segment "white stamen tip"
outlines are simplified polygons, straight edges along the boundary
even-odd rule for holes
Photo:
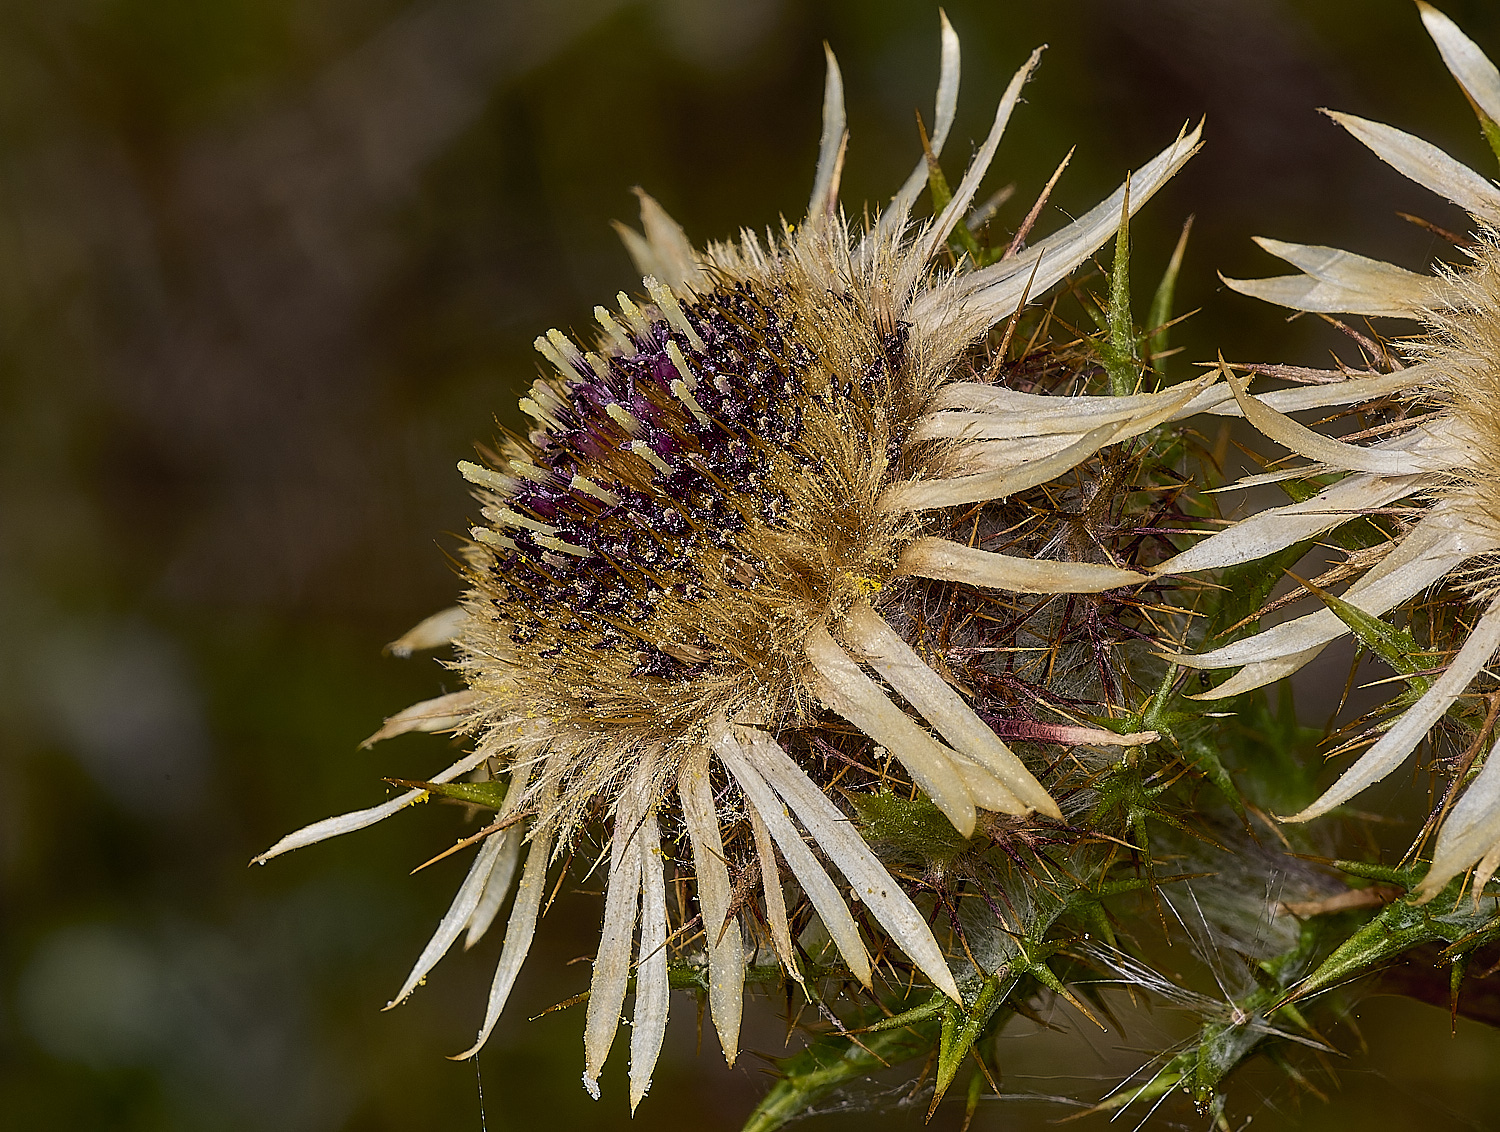
[[[551,331],[547,337],[538,337],[533,344],[536,350],[563,375],[572,376],[576,373],[575,367],[571,364],[569,358],[557,345],[550,335],[555,335],[572,350],[573,355],[578,353],[576,348],[556,331]]]
[[[473,484],[494,490],[509,493],[511,480],[502,474],[469,461],[460,461],[457,467],[464,479]]]
[[[672,363],[682,377],[689,389],[696,388],[697,380],[680,348],[674,340],[669,340],[666,347],[666,351]]]
[[[573,341],[556,329],[550,329],[547,334],[547,339],[559,352],[571,362],[576,362],[583,353]]]
[[[629,357],[633,356],[638,352],[634,342],[629,335],[619,324],[608,310],[602,306],[596,306],[593,313],[600,325],[605,331],[611,341],[623,356]]]
[[[674,293],[652,276],[647,276],[644,280],[647,290],[671,326],[684,335],[696,351],[704,349],[705,344],[686,317]]]
[[[507,462],[511,468],[526,478],[538,483],[545,483],[549,481],[551,473],[528,461],[522,460],[511,460]]]
[[[630,329],[638,336],[644,336],[650,332],[650,323],[638,306],[623,292],[619,292],[616,297],[621,313]]]
[[[583,492],[610,506],[618,506],[621,501],[619,496],[596,484],[581,475],[574,475],[569,486],[574,490]]]
[[[641,426],[640,421],[622,405],[618,403],[610,403],[606,408],[606,412],[624,431],[633,436],[639,433]]]
[[[554,537],[543,535],[536,535],[535,540],[539,545],[558,552],[579,557],[589,557],[592,552],[586,548],[570,543]]]
[[[551,414],[535,400],[529,397],[522,397],[519,402],[519,408],[525,413],[544,425],[552,426],[556,423],[552,418]]]
[[[544,535],[554,536],[558,533],[555,527],[542,523],[520,514],[508,508],[487,508],[485,514],[501,525],[526,529]]]
[[[706,426],[710,424],[710,419],[700,405],[693,396],[687,384],[681,380],[674,380],[670,385],[671,391],[692,413],[700,425]]]
[[[486,528],[472,527],[470,533],[475,542],[519,553],[520,547],[511,539]]]
[[[645,461],[661,474],[669,476],[675,473],[675,469],[663,459],[646,443],[642,441],[635,441],[630,444],[630,450],[637,456]]]

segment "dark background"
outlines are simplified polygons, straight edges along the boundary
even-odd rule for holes
[[[461,812],[439,805],[251,871],[246,861],[295,826],[383,798],[382,775],[424,776],[451,759],[444,740],[424,735],[356,751],[384,715],[453,684],[433,662],[382,659],[381,646],[456,593],[445,553],[471,506],[453,465],[509,415],[537,365],[528,343],[547,327],[586,327],[592,305],[638,283],[607,222],[635,217],[629,186],[647,186],[700,242],[801,212],[816,151],[824,39],[843,62],[852,135],[843,199],[885,200],[917,157],[913,109],[930,119],[938,49],[935,5],[879,1],[520,0],[13,0],[0,8],[0,1127],[23,1129],[365,1130],[625,1127],[623,1038],[596,1105],[581,1092],[580,1012],[526,1019],[585,986],[598,900],[564,896],[548,918],[509,1011],[477,1068],[443,1060],[471,1040],[500,941],[448,959],[407,1006],[380,1014],[445,906],[464,866],[454,859],[412,879],[406,871],[458,835]],[[1421,269],[1444,247],[1394,210],[1461,227],[1458,211],[1399,178],[1313,110],[1324,104],[1396,124],[1489,171],[1494,163],[1410,4],[1394,0],[954,0],[946,9],[964,41],[964,95],[947,155],[950,179],[987,126],[1003,84],[1035,44],[1051,44],[987,183],[1018,185],[999,222],[1013,227],[1066,149],[1080,147],[1040,228],[1056,228],[1204,113],[1208,145],[1136,224],[1136,277],[1151,286],[1187,213],[1198,217],[1178,296],[1203,310],[1180,335],[1186,356],[1323,363],[1336,335],[1226,291],[1214,274],[1274,274],[1277,264],[1248,243],[1252,233],[1347,247]],[[1340,1034],[1339,1089],[1326,1107],[1267,1070],[1242,1078],[1230,1110],[1269,1127],[1482,1127],[1498,1123],[1497,1036],[1403,1000],[1372,999]],[[1097,1096],[1188,1022],[1163,1013],[1125,1034],[1100,1034],[1063,1009],[1071,1039],[1018,1023],[999,1045],[1007,1090]],[[709,1037],[696,1057],[691,1003],[680,998],[643,1127],[736,1129],[766,1082],[753,1055],[727,1074]],[[1073,1111],[1055,1103],[995,1102],[981,1109],[975,1128],[1036,1126]],[[1483,46],[1500,53],[1500,8],[1485,0],[1449,0],[1446,8]],[[772,1003],[752,1006],[746,1045],[776,1053],[784,1036]],[[913,1110],[811,1127],[918,1127]]]

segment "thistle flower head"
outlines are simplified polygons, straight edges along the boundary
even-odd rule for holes
[[[1429,143],[1392,127],[1336,112],[1329,115],[1395,169],[1469,211],[1478,234],[1467,250],[1470,263],[1422,275],[1334,248],[1260,240],[1261,246],[1303,270],[1301,275],[1227,283],[1241,292],[1301,311],[1410,318],[1422,324],[1423,333],[1406,347],[1410,364],[1329,384],[1251,397],[1240,380],[1227,380],[1234,401],[1216,409],[1241,413],[1265,435],[1313,463],[1257,480],[1346,473],[1310,499],[1260,512],[1162,564],[1163,572],[1190,571],[1256,560],[1317,536],[1356,515],[1411,496],[1418,504],[1416,522],[1376,550],[1376,560],[1341,597],[1359,613],[1382,616],[1444,579],[1469,592],[1481,611],[1451,664],[1326,793],[1290,821],[1310,820],[1340,805],[1399,767],[1492,659],[1500,638],[1500,366],[1500,188]],[[1240,667],[1241,671],[1206,695],[1224,699],[1294,673],[1350,628],[1333,609],[1324,609],[1200,655],[1178,657],[1179,663],[1202,668]],[[1430,898],[1460,872],[1479,862],[1476,893],[1500,865],[1500,761],[1492,757],[1444,822],[1422,892]],[[1500,71],[1445,15],[1421,2],[1421,18],[1492,140],[1500,140]],[[1398,396],[1405,413],[1373,443],[1358,445],[1318,434],[1285,415],[1293,410],[1356,404]]]
[[[746,965],[761,942],[798,979],[778,853],[853,976],[868,986],[873,965],[846,890],[934,986],[956,1000],[956,982],[925,918],[779,736],[831,711],[884,747],[965,838],[980,812],[1061,814],[1030,770],[881,613],[916,578],[1028,593],[1094,593],[1147,580],[1110,562],[1011,558],[942,537],[946,509],[1003,498],[1053,479],[1105,447],[1182,414],[1213,379],[1151,395],[1094,398],[1027,395],[976,379],[966,360],[992,327],[1082,263],[1196,151],[1197,131],[1180,136],[1112,196],[1057,233],[982,266],[949,252],[1039,53],[1011,79],[984,143],[938,216],[913,224],[909,214],[929,175],[925,156],[879,218],[860,230],[843,218],[836,195],[846,144],[840,74],[830,53],[819,163],[805,221],[698,251],[652,199],[642,196],[643,233],[623,233],[644,278],[644,295],[594,310],[599,329],[582,342],[554,330],[536,341],[550,367],[520,403],[535,425],[461,471],[476,486],[483,518],[465,552],[466,601],[397,642],[404,650],[455,641],[467,689],[393,716],[379,735],[454,728],[474,738],[475,750],[435,779],[444,782],[486,763],[510,779],[504,802],[454,903],[396,1000],[408,994],[460,933],[482,936],[521,873],[477,1050],[497,1020],[532,941],[550,862],[590,820],[612,818],[603,926],[585,1020],[585,1082],[591,1092],[613,1040],[633,967],[632,1106],[648,1088],[667,1017],[668,978],[663,826],[685,833],[704,940],[711,1011],[727,1059],[734,1061]],[[955,116],[959,44],[946,20],[931,155],[939,156]],[[383,819],[418,792],[379,807],[316,824],[275,846],[267,856]],[[765,927],[741,923],[729,866],[756,876]]]

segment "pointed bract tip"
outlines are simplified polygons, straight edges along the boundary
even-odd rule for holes
[[[1037,812],[1059,821],[1063,820],[1062,812],[1056,802],[1049,795],[1046,799],[1046,804],[1037,808]]]
[[[1315,804],[1291,815],[1271,814],[1276,821],[1285,824],[1299,824],[1304,823],[1322,815],[1327,810],[1319,807]]]
[[[1356,133],[1359,126],[1378,126],[1382,124],[1355,115],[1327,108],[1319,108],[1319,113],[1324,115],[1349,132]]]

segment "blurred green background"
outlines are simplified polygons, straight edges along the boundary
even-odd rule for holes
[[[638,283],[607,222],[634,219],[630,185],[646,186],[700,242],[804,208],[816,146],[824,39],[843,63],[852,136],[843,194],[849,206],[885,200],[917,157],[913,109],[930,119],[938,43],[936,5],[900,0],[434,0],[12,0],[0,8],[0,1078],[0,1127],[31,1130],[383,1130],[625,1127],[622,1048],[596,1105],[582,1093],[579,1013],[527,1018],[584,988],[599,902],[566,894],[552,910],[505,1019],[476,1065],[443,1060],[471,1040],[500,940],[449,958],[407,1006],[380,1014],[445,906],[464,866],[455,858],[415,878],[406,872],[457,836],[462,812],[439,805],[254,870],[245,862],[293,827],[383,798],[381,776],[424,777],[451,758],[444,740],[423,735],[357,751],[383,716],[453,684],[433,662],[382,659],[381,646],[455,595],[446,553],[471,506],[453,465],[505,420],[537,365],[528,343],[547,327],[586,327],[592,305]],[[1488,170],[1475,122],[1404,0],[954,0],[946,8],[964,43],[964,92],[949,154],[950,177],[987,126],[1003,84],[1035,44],[1051,44],[988,182],[1018,185],[999,222],[1013,227],[1066,149],[1079,147],[1040,230],[1086,208],[1190,121],[1207,114],[1207,147],[1136,225],[1137,278],[1155,280],[1186,214],[1198,214],[1179,302],[1204,309],[1179,336],[1186,356],[1324,363],[1333,333],[1227,292],[1214,274],[1273,274],[1249,234],[1342,245],[1420,269],[1444,248],[1396,210],[1461,228],[1463,217],[1381,165],[1313,109],[1328,105],[1399,125]],[[1338,1035],[1340,1089],[1326,1106],[1260,1069],[1241,1078],[1230,1110],[1268,1127],[1500,1127],[1500,1044],[1495,1034],[1403,1000],[1375,998]],[[1073,1037],[1019,1023],[1000,1042],[1005,1088],[1042,1095],[1099,1095],[1187,1022],[1162,1013],[1123,1035],[1084,1032],[1059,1013]],[[638,1126],[735,1130],[766,1083],[755,1056],[726,1072],[709,1037],[700,1056],[688,999],[679,999],[662,1068]],[[1074,1110],[1042,1100],[986,1104],[974,1128],[1036,1127]],[[1482,44],[1500,53],[1500,8],[1490,0],[1449,0],[1445,8]],[[785,1038],[775,1003],[752,1005],[746,1046],[775,1054]],[[821,1129],[918,1127],[919,1110],[814,1120]],[[1202,1127],[1190,1110],[1162,1111],[1164,1125]],[[957,1107],[932,1126],[958,1128]]]

